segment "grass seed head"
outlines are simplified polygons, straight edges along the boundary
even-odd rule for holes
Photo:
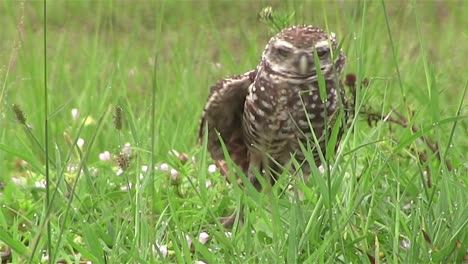
[[[187,157],[189,156],[183,153],[182,153],[180,154],[179,154],[178,158],[182,164],[185,164],[188,160],[189,158]]]
[[[119,106],[115,106],[114,111],[114,119],[113,121],[115,129],[120,130],[122,129],[122,108]]]
[[[25,115],[23,111],[19,105],[13,104],[12,108],[15,115],[16,120],[21,124],[24,125],[26,125],[26,120],[27,120]]]
[[[356,75],[351,73],[350,73],[346,75],[345,80],[345,85],[350,86],[354,86],[356,82]]]
[[[115,159],[118,166],[118,167],[124,171],[129,168],[130,164],[130,156],[124,153],[120,153],[116,155]]]

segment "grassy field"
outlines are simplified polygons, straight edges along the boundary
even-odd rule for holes
[[[0,2],[0,202],[0,253],[14,263],[64,262],[73,264],[88,260],[95,263],[223,263],[468,263],[468,137],[467,106],[468,3],[461,1],[315,1],[305,4],[301,1],[83,1],[48,1],[45,24],[42,1],[21,1],[5,0]],[[198,144],[197,133],[199,119],[211,85],[226,76],[245,72],[254,68],[267,41],[275,32],[257,18],[260,10],[270,4],[278,15],[292,15],[289,24],[312,24],[336,33],[348,58],[346,72],[356,73],[359,82],[368,77],[369,85],[357,91],[358,110],[395,118],[369,125],[365,114],[359,115],[343,138],[342,147],[324,174],[314,172],[309,182],[298,182],[287,191],[280,192],[287,184],[287,176],[269,192],[258,193],[249,188],[244,191],[227,183],[213,167],[205,149]],[[245,223],[225,231],[217,217],[227,215],[244,204]],[[304,199],[298,199],[298,192],[304,193]],[[17,117],[23,112],[26,120]]]

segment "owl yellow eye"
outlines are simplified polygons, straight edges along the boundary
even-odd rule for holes
[[[287,48],[283,47],[278,47],[277,49],[276,47],[276,51],[280,56],[284,57],[286,57],[290,54],[291,50]]]
[[[324,47],[325,48],[320,48],[316,50],[317,54],[319,57],[323,57],[327,55],[329,53],[329,49]]]

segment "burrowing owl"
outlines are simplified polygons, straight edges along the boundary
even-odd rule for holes
[[[334,32],[329,35],[319,28],[310,26],[294,26],[284,30],[269,40],[262,55],[260,63],[254,71],[224,79],[213,86],[202,117],[199,133],[200,141],[204,138],[205,125],[208,129],[208,149],[213,159],[219,162],[225,159],[219,138],[223,140],[233,161],[247,172],[249,178],[254,185],[259,188],[255,175],[260,173],[269,179],[273,178],[274,172],[278,172],[282,166],[287,165],[292,156],[301,164],[304,175],[309,174],[310,168],[301,150],[301,142],[304,146],[311,145],[317,166],[320,164],[319,152],[325,154],[327,148],[325,135],[334,134],[339,141],[343,128],[337,129],[338,133],[332,133],[336,120],[341,119],[338,124],[345,124],[347,113],[347,102],[341,81],[343,68],[345,64],[345,56],[338,46]],[[318,69],[322,72],[326,94],[320,95]],[[320,64],[316,65],[317,60]]]

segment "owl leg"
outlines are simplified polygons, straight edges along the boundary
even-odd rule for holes
[[[258,181],[256,173],[260,173],[261,174],[263,169],[266,169],[262,167],[263,161],[263,156],[259,153],[256,151],[252,151],[248,154],[250,154],[249,165],[247,173],[247,176],[250,182],[257,190],[257,191],[261,191],[262,188],[260,182]]]
[[[239,211],[239,223],[243,224],[244,217],[243,210],[243,206],[241,205],[238,211],[237,208],[230,216],[226,217],[222,217],[221,216],[220,221],[224,228],[232,228],[235,222],[238,213]]]
[[[249,151],[248,156],[249,156],[248,163],[248,167],[246,171],[247,177],[251,184],[259,191],[261,191],[261,185],[257,178],[256,174],[260,172],[260,174],[262,169],[263,157],[257,152],[253,151]],[[239,222],[243,224],[244,217],[242,204],[239,209],[234,210],[234,212],[230,216],[226,217],[220,217],[220,221],[225,228],[231,228],[234,224],[238,214],[239,214]]]
[[[249,152],[250,156],[249,163],[247,171],[247,175],[248,179],[253,186],[258,190],[256,191],[261,191],[262,187],[260,183],[257,178],[257,173],[262,173],[263,166],[263,156],[256,152]],[[226,217],[220,217],[220,221],[225,228],[231,228],[234,224],[238,214],[239,214],[239,222],[243,224],[244,217],[243,210],[243,206],[241,205],[238,211],[237,208],[230,216]]]

